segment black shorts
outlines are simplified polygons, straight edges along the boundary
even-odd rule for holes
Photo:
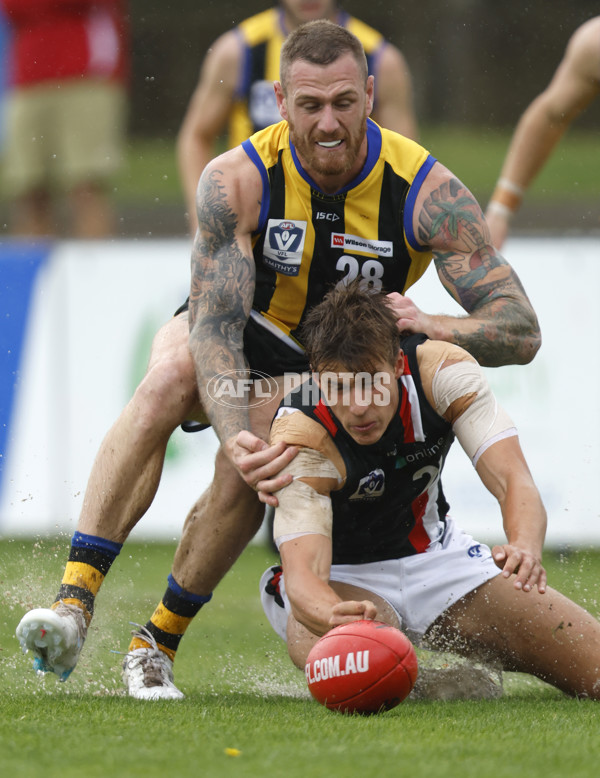
[[[296,373],[310,372],[309,364],[305,355],[295,351],[276,336],[250,318],[247,323],[244,332],[244,353],[250,369],[275,377],[286,373]],[[175,312],[175,316],[189,309],[189,297]]]
[[[309,364],[305,354],[297,352],[268,330],[250,318],[247,323],[244,332],[244,353],[251,369],[262,372],[274,377],[289,373],[297,373],[310,372]]]

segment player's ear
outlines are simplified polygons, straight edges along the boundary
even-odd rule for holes
[[[367,79],[366,100],[366,115],[370,116],[373,110],[374,102],[374,75],[369,75]]]
[[[396,361],[395,368],[395,377],[398,378],[402,376],[404,372],[404,362],[405,358],[404,353],[400,348],[398,354]]]
[[[278,109],[283,119],[287,120],[288,118],[287,109],[284,92],[280,81],[274,81],[274,88],[277,104]]]

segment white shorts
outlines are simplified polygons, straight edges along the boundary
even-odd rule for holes
[[[490,548],[476,541],[455,525],[453,519],[447,518],[444,532],[440,540],[432,544],[426,552],[403,558],[371,563],[350,565],[332,565],[330,579],[355,586],[375,593],[388,602],[398,615],[403,630],[412,642],[419,645],[426,631],[443,612],[465,595],[501,572],[493,561]],[[261,577],[260,590],[263,608],[274,630],[285,642],[288,616],[292,611],[285,590],[284,574],[279,578],[277,590],[268,585],[274,574],[270,567]]]

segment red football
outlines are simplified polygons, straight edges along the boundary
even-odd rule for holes
[[[346,713],[371,714],[391,709],[407,697],[413,688],[417,677],[418,665],[414,647],[410,641],[400,630],[378,621],[360,620],[334,628],[324,635],[313,647],[308,655],[305,670],[309,690],[315,699],[330,709]]]

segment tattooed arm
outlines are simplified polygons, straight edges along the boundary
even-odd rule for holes
[[[212,379],[224,372],[237,371],[234,375],[240,379],[248,375],[243,350],[243,332],[251,310],[255,281],[255,269],[251,239],[258,222],[263,184],[255,167],[241,148],[237,148],[219,157],[208,165],[201,178],[197,195],[198,227],[192,253],[189,309],[190,329],[189,347],[194,362],[202,405],[229,458],[247,484],[256,489],[262,502],[275,506],[279,503],[273,492],[290,482],[291,475],[277,475],[293,457],[297,450],[282,443],[272,446],[252,433],[246,396],[228,396],[226,405],[215,402],[206,390]]]
[[[541,337],[536,316],[516,273],[490,242],[489,230],[480,207],[469,190],[444,167],[437,162],[427,177],[417,199],[413,219],[414,230],[421,244],[431,249],[440,281],[453,298],[464,308],[468,315],[463,317],[424,314],[407,298],[397,294],[391,295],[401,329],[424,332],[434,339],[456,343],[468,351],[483,365],[526,364],[532,360],[541,344]]]
[[[255,269],[250,235],[257,224],[261,193],[260,181],[254,167],[244,160],[240,149],[220,157],[207,167],[200,180],[196,200],[199,225],[193,245],[191,267],[191,287],[189,305],[190,329],[190,349],[195,366],[201,400],[219,439],[224,443],[250,427],[246,397],[228,397],[227,405],[213,402],[206,390],[212,378],[226,371],[238,371],[234,375],[245,378],[246,366],[243,350],[243,332],[250,313],[254,291]],[[248,195],[247,199],[241,196],[242,186]],[[240,166],[247,175],[241,175],[236,168]]]

